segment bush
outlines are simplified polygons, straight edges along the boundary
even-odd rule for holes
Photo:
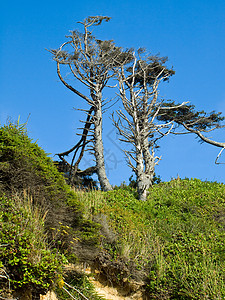
[[[57,249],[50,249],[47,243],[47,239],[44,230],[44,217],[38,209],[33,207],[31,199],[29,197],[19,198],[16,194],[13,197],[9,198],[2,196],[0,199],[0,242],[1,240],[0,255],[1,267],[7,275],[7,280],[0,281],[0,291],[6,290],[9,286],[12,292],[19,289],[24,291],[29,290],[44,294],[46,292],[50,289],[57,280],[58,276],[62,273],[62,264],[66,262],[65,257],[58,252]]]
[[[85,218],[83,212],[84,208],[78,196],[66,183],[62,174],[60,174],[53,162],[40,147],[27,136],[26,128],[22,125],[10,123],[0,128],[0,204],[3,210],[1,228],[1,243],[8,246],[0,247],[0,262],[2,262],[10,275],[10,281],[14,288],[24,288],[29,285],[35,292],[45,291],[51,287],[58,269],[62,263],[58,259],[59,252],[64,254],[70,262],[76,262],[78,258],[82,261],[90,261],[94,259],[94,253],[98,252],[99,242],[100,238],[99,234],[100,226],[94,222]],[[35,211],[37,210],[45,212],[45,217],[42,221],[38,216],[35,223],[35,218],[28,214],[29,209]],[[29,199],[33,199],[30,208],[26,211],[26,203],[22,201],[24,193],[29,195]],[[41,228],[40,234],[35,227],[36,226]],[[33,227],[32,223],[37,224]],[[50,249],[47,245],[51,245]]]
[[[54,196],[63,197],[63,193],[65,193],[66,185],[63,177],[57,170],[52,161],[41,148],[28,137],[26,129],[24,125],[8,123],[10,124],[0,127],[0,172],[1,188],[5,191],[30,189],[32,192],[41,193],[41,195],[49,198]]]
[[[63,234],[63,230],[62,226],[66,226],[70,227],[70,234],[75,234],[86,220],[83,219],[83,205],[79,200],[75,192],[71,191],[70,187],[67,185],[63,176],[57,169],[53,162],[40,147],[27,136],[26,126],[22,125],[9,123],[7,126],[0,127],[0,190],[10,196],[15,190],[17,194],[21,193],[25,190],[29,191],[29,195],[33,197],[34,205],[45,208],[48,211],[45,222],[45,227],[49,233],[50,240],[54,236],[56,245],[61,243],[65,248],[73,246],[71,242],[72,237],[66,238],[67,234]],[[64,241],[59,241],[62,237]],[[57,236],[54,232],[58,232]]]

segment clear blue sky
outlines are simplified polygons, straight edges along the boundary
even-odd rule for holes
[[[4,124],[8,116],[16,120],[20,114],[21,122],[25,122],[29,114],[31,114],[28,125],[29,136],[38,141],[39,145],[48,153],[54,154],[68,149],[74,145],[78,139],[76,135],[76,128],[80,126],[79,121],[83,116],[76,112],[72,107],[83,108],[83,101],[68,90],[59,82],[56,73],[56,67],[49,54],[45,49],[56,48],[65,41],[65,36],[69,31],[80,27],[76,22],[90,15],[106,15],[112,17],[111,21],[96,29],[95,35],[102,39],[113,39],[118,46],[129,47],[145,47],[154,54],[159,53],[163,56],[168,56],[170,64],[174,66],[176,73],[169,83],[161,87],[161,96],[178,101],[189,101],[195,105],[197,109],[222,111],[225,116],[225,0],[191,0],[187,1],[179,0],[145,0],[139,1],[129,0],[119,0],[46,1],[15,1],[1,1],[0,10],[0,123]],[[219,150],[213,146],[198,143],[194,136],[171,136],[164,139],[157,154],[163,157],[155,172],[167,181],[176,176],[194,178],[213,181],[225,182],[225,165],[215,166],[214,162]],[[122,153],[119,149],[121,146],[117,139],[107,113],[104,117],[104,139],[107,161],[107,171],[112,184],[119,184],[123,181],[128,181],[131,172],[124,162]],[[211,133],[211,137],[219,141],[225,141],[225,130],[221,130],[216,133]],[[90,162],[87,157],[82,167],[89,166]],[[221,158],[225,163],[225,153]]]

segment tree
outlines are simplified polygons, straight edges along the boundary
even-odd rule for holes
[[[74,154],[71,165],[71,177],[77,172],[79,163],[84,153],[86,145],[89,145],[89,150],[93,151],[95,158],[96,165],[92,170],[97,172],[101,188],[103,191],[111,190],[112,188],[106,175],[104,159],[104,151],[102,137],[102,116],[103,108],[107,103],[103,97],[103,88],[110,87],[108,84],[109,80],[114,77],[117,67],[126,64],[131,58],[130,50],[123,51],[121,47],[116,47],[112,40],[100,40],[95,38],[90,30],[90,27],[99,25],[104,21],[108,22],[111,18],[102,16],[87,17],[83,22],[77,22],[83,25],[84,33],[77,31],[72,31],[65,42],[57,50],[50,50],[57,65],[57,73],[62,83],[74,93],[86,101],[90,107],[88,110],[83,110],[87,116],[81,137],[80,141],[72,148],[65,152],[58,154],[62,160],[65,156],[74,151]],[[69,83],[70,74],[76,82],[80,82],[88,91],[88,96],[80,91]],[[76,162],[74,158],[80,149],[80,154]],[[63,68],[70,72],[68,73],[63,73]]]
[[[152,184],[156,166],[161,158],[154,155],[154,151],[158,146],[157,141],[171,133],[177,134],[195,133],[202,141],[222,148],[217,158],[216,163],[225,146],[225,143],[220,143],[208,138],[204,133],[210,132],[218,128],[224,127],[221,123],[225,118],[221,116],[221,113],[212,112],[208,114],[204,111],[196,111],[195,106],[184,102],[180,104],[173,101],[166,101],[159,98],[159,83],[167,81],[175,73],[172,68],[167,68],[165,64],[168,58],[147,55],[141,48],[137,55],[133,53],[134,59],[128,66],[121,66],[118,73],[119,89],[119,95],[122,101],[124,110],[117,111],[118,121],[113,116],[113,122],[121,136],[120,140],[127,143],[133,147],[131,150],[124,150],[129,165],[135,173],[137,178],[137,188],[140,200],[146,200],[147,195],[147,191]],[[183,127],[184,131],[179,133],[179,127]]]
[[[147,192],[153,181],[153,177],[155,172],[155,167],[161,158],[155,156],[154,151],[157,145],[157,141],[161,138],[169,134],[173,127],[173,121],[169,121],[165,123],[156,123],[157,114],[163,109],[163,100],[158,99],[158,86],[161,81],[168,81],[171,76],[175,73],[172,68],[170,69],[165,66],[167,58],[147,55],[144,50],[139,49],[137,55],[133,53],[134,60],[127,66],[121,66],[118,71],[119,91],[119,95],[122,101],[124,110],[117,111],[118,121],[113,117],[113,122],[122,137],[120,140],[132,145],[132,150],[124,150],[129,165],[135,173],[137,178],[137,187],[140,200],[146,200]]]

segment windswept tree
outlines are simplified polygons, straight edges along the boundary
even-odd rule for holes
[[[219,142],[215,141],[208,137],[207,138],[207,133],[214,131],[216,129],[224,128],[225,126],[223,123],[225,117],[223,117],[221,112],[217,112],[213,111],[207,114],[204,110],[200,111],[196,111],[194,105],[188,104],[177,106],[174,105],[174,102],[168,102],[164,108],[160,110],[157,116],[158,120],[165,122],[165,123],[173,121],[178,125],[174,127],[172,133],[176,134],[180,134],[193,133],[199,138],[201,142],[204,142],[220,148],[222,148],[217,157],[215,162],[217,163],[218,159],[225,148],[225,142]],[[180,127],[184,130],[179,131]]]
[[[196,134],[202,141],[222,148],[217,158],[225,147],[225,143],[219,143],[208,138],[205,133],[224,126],[220,124],[224,119],[221,114],[213,112],[208,114],[203,111],[195,111],[195,107],[187,102],[179,104],[172,101],[165,101],[159,97],[159,86],[160,82],[167,81],[175,73],[172,68],[166,67],[167,58],[155,56],[149,56],[140,49],[136,55],[133,53],[134,59],[129,65],[123,66],[118,70],[119,94],[123,104],[123,109],[117,112],[118,119],[116,121],[113,115],[113,122],[118,130],[121,137],[120,140],[128,144],[128,148],[133,147],[129,150],[124,150],[129,165],[136,174],[138,194],[140,200],[146,200],[147,191],[152,184],[155,171],[155,166],[159,163],[160,157],[155,156],[154,150],[158,147],[157,142],[162,138],[171,133],[175,134],[190,133]],[[178,131],[181,126],[185,130],[181,132]]]
[[[87,144],[95,157],[96,166],[90,169],[91,173],[96,170],[100,184],[102,190],[106,191],[112,188],[106,175],[104,157],[104,151],[102,137],[102,114],[103,108],[107,103],[103,97],[103,89],[109,86],[110,79],[114,77],[117,68],[122,65],[126,64],[131,58],[131,54],[130,50],[122,50],[122,48],[116,46],[112,40],[99,40],[92,34],[91,27],[100,25],[104,21],[108,22],[111,18],[103,16],[87,17],[83,22],[79,22],[83,27],[83,32],[77,31],[73,31],[66,37],[67,39],[58,49],[50,50],[57,65],[57,73],[62,83],[74,93],[86,101],[90,107],[88,110],[82,110],[86,113],[87,118],[84,124],[81,140],[75,146],[69,150],[58,155],[61,159],[65,160],[65,156],[73,152],[74,153],[71,165],[71,176],[78,171],[78,165],[84,153]],[[87,92],[85,93],[77,88],[78,81],[86,88]],[[77,160],[75,158],[78,152],[80,149],[80,154]]]
[[[147,192],[152,183],[156,165],[161,158],[155,156],[154,151],[157,146],[157,141],[161,138],[169,134],[173,127],[172,119],[165,123],[161,123],[157,122],[157,116],[160,110],[163,109],[163,100],[159,99],[159,91],[158,89],[160,82],[167,81],[175,73],[172,68],[167,68],[165,64],[168,58],[147,55],[144,50],[140,49],[137,54],[133,53],[134,60],[127,66],[121,66],[118,72],[119,90],[119,95],[122,101],[124,109],[117,111],[118,120],[113,117],[113,122],[121,136],[120,140],[133,146],[131,150],[124,150],[129,165],[136,174],[137,182],[137,187],[140,200],[146,200]]]

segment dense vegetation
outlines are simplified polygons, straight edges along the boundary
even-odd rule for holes
[[[12,197],[7,198],[2,196],[0,200],[1,215],[0,218],[0,233],[1,245],[0,252],[2,273],[8,281],[8,286],[4,286],[9,288],[26,290],[31,289],[41,293],[45,293],[51,287],[56,279],[56,274],[60,274],[62,271],[62,263],[67,261],[54,249],[50,249],[47,244],[46,240],[46,236],[44,232],[44,220],[40,217],[41,215],[37,209],[33,209],[31,200],[26,198],[22,199],[15,195]]]
[[[89,280],[75,269],[69,271],[63,267],[71,263],[75,264],[84,262],[99,270],[100,275],[111,284],[122,287],[131,293],[140,288],[148,299],[225,299],[225,248],[224,244],[225,230],[225,185],[214,182],[202,182],[196,179],[178,179],[154,185],[146,202],[138,201],[135,189],[125,186],[117,187],[112,191],[105,192],[97,191],[74,191],[69,188],[51,160],[39,146],[28,137],[24,126],[10,124],[0,128],[0,205],[1,209],[0,220],[0,297],[6,297],[10,293],[29,290],[33,293],[44,293],[50,289],[55,289],[61,299],[69,299],[65,282],[78,289],[90,299],[101,299],[94,292]],[[77,299],[83,299],[79,293],[75,295]]]
[[[222,299],[225,295],[225,248],[224,244],[225,232],[225,185],[216,183],[202,182],[196,179],[177,180],[154,185],[147,202],[141,202],[136,199],[134,190],[128,188],[120,189],[109,192],[104,196],[92,197],[99,200],[94,203],[96,213],[105,214],[110,218],[110,223],[117,233],[118,239],[115,248],[109,247],[108,250],[115,259],[123,258],[127,266],[135,261],[135,267],[130,274],[125,275],[145,278],[145,286],[150,299]],[[123,277],[122,273],[116,275]],[[94,191],[95,195],[100,193]]]
[[[0,206],[1,210],[0,219],[0,296],[2,297],[11,293],[20,294],[26,292],[32,294],[44,293],[61,282],[64,274],[63,267],[64,263],[75,262],[79,258],[81,262],[90,260],[90,253],[95,253],[99,242],[99,229],[100,225],[85,218],[83,214],[83,207],[76,194],[66,185],[63,175],[59,173],[53,162],[40,147],[27,136],[26,128],[22,125],[10,123],[0,128]],[[77,279],[82,275],[77,274]]]

